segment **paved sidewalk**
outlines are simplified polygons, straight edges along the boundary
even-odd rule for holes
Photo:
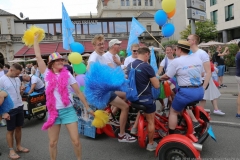
[[[225,88],[221,88],[218,90],[222,93],[220,94],[228,94],[237,95],[238,93],[238,86],[236,81],[235,76],[232,76],[225,74],[223,78],[223,83],[228,86]]]

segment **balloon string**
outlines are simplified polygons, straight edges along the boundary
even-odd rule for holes
[[[157,41],[152,35],[153,34],[150,34],[146,29],[146,31],[157,43],[161,46],[164,51],[165,49],[160,42]]]

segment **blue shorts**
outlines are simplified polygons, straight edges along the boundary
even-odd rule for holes
[[[69,108],[59,109],[58,112],[58,117],[56,119],[54,124],[68,124],[73,123],[78,121],[77,113],[76,112],[74,108],[72,107],[67,107]]]
[[[175,111],[180,112],[184,109],[187,105],[188,104],[195,101],[199,101],[203,99],[204,94],[204,90],[203,87],[199,87],[197,88],[179,88],[178,92],[177,93],[174,98],[173,102],[172,103],[172,107]]]
[[[218,71],[218,77],[222,77],[224,75],[225,69],[225,65],[219,65],[218,67],[217,65]]]
[[[144,112],[148,114],[153,113],[156,111],[156,106],[155,101],[152,96],[153,95],[144,95],[140,96],[138,101],[132,102],[134,103],[142,105],[146,107],[146,110]]]
[[[112,102],[117,96],[115,92],[111,92],[110,94],[110,98],[108,103]]]

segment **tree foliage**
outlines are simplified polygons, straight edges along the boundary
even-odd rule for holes
[[[215,40],[217,37],[218,32],[215,25],[212,21],[208,20],[203,22],[198,22],[194,23],[196,24],[196,33],[199,37],[200,35],[200,43],[203,42],[208,42],[212,40]],[[182,39],[187,39],[188,35],[192,34],[191,33],[191,25],[188,25],[186,29],[181,32],[180,33]]]
[[[178,44],[177,43],[177,41],[175,40],[170,40],[166,42],[163,42],[162,44],[165,49],[166,46],[170,46]]]

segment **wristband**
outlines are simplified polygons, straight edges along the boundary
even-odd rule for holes
[[[93,111],[90,107],[86,110],[89,112]]]

